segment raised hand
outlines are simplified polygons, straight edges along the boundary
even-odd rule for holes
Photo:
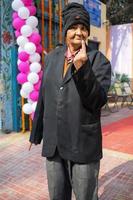
[[[74,58],[73,62],[75,66],[75,67],[77,70],[82,67],[83,64],[87,61],[87,57],[86,48],[85,42],[86,41],[82,40],[82,45],[80,50],[76,55]]]

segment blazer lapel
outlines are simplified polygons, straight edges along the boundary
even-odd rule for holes
[[[55,68],[54,67],[55,71],[54,69],[56,80],[57,78],[57,82],[60,84],[62,84],[63,78],[63,71],[65,59],[65,50],[66,50],[64,46],[63,48],[61,48],[56,52],[55,56],[54,60],[55,58],[54,62]]]
[[[72,77],[71,66],[72,68],[73,63],[71,63],[69,67],[63,80],[63,82],[64,84],[69,81]]]
[[[59,48],[55,55],[54,61],[55,67],[55,76],[57,77],[57,81],[59,84],[59,85],[67,83],[72,77],[72,73],[71,70],[73,63],[71,63],[67,72],[66,73],[65,77],[63,77],[64,64],[65,60],[65,53],[67,48],[66,44],[63,48]]]

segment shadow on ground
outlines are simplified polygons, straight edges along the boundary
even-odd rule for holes
[[[99,181],[99,190],[101,195],[100,196],[100,200],[133,200],[133,161],[129,161],[125,163],[118,166],[119,167],[114,168],[110,171],[102,176]],[[109,197],[110,195],[110,199]]]

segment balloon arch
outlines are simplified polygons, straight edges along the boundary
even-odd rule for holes
[[[20,94],[22,98],[22,118],[24,117],[24,113],[30,115],[30,118],[33,119],[36,107],[39,94],[39,90],[42,76],[42,64],[44,64],[44,8],[44,0],[40,0],[41,6],[42,17],[41,22],[41,34],[39,33],[38,26],[38,18],[35,16],[37,8],[36,7],[33,0],[13,0],[12,4],[12,8],[14,11],[12,17],[13,21],[12,22],[13,27],[15,30],[15,34],[16,40],[18,47],[18,59],[17,63],[19,72],[17,76],[17,80],[21,87]],[[49,50],[53,49],[52,48],[52,1],[48,1],[49,3],[49,32],[48,36],[49,42]],[[62,42],[62,19],[61,15],[62,9],[62,0],[59,0],[59,42]],[[26,104],[25,102],[24,98],[26,100]]]

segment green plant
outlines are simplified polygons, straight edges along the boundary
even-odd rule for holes
[[[120,79],[121,83],[125,82],[129,83],[130,81],[129,77],[127,76],[129,75],[123,74],[122,74]]]
[[[41,2],[41,0],[35,0],[35,2],[37,6],[38,8]]]
[[[122,83],[125,82],[129,83],[130,81],[130,80],[127,74],[123,73],[124,74],[115,73],[114,80],[114,82],[118,82]]]
[[[115,82],[120,82],[121,80],[121,74],[117,73],[115,73]]]

